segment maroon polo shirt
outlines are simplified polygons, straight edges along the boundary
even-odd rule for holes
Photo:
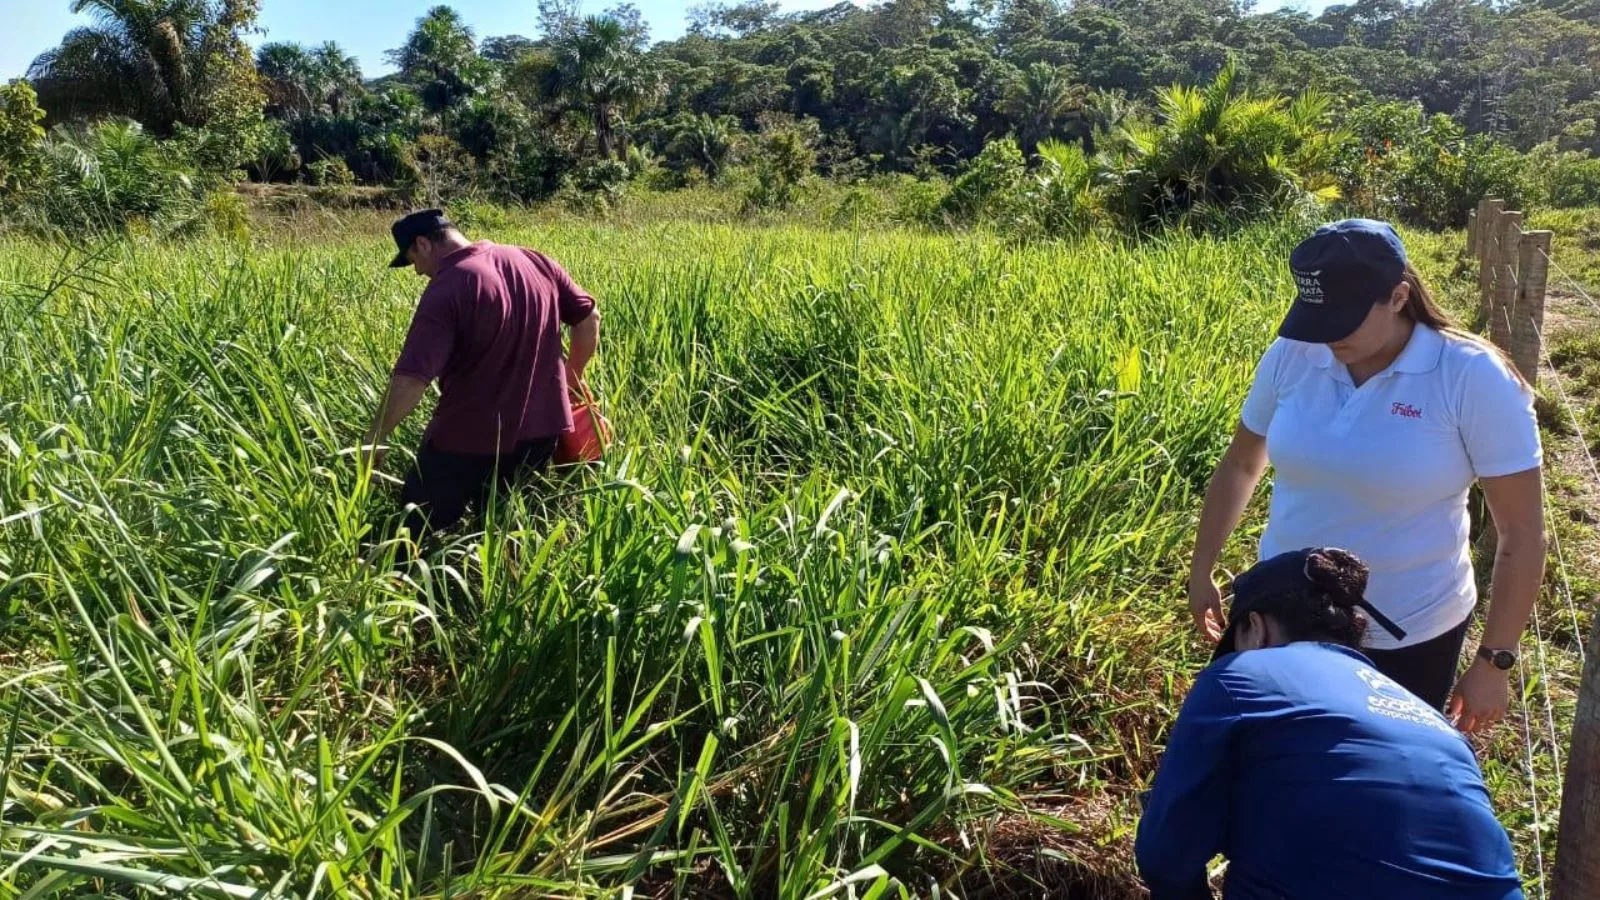
[[[534,251],[479,241],[448,255],[422,294],[394,372],[429,382],[438,377],[442,395],[423,439],[438,451],[467,454],[499,454],[525,441],[556,436],[573,428],[567,396],[561,325],[576,325],[591,316],[595,302],[557,263]]]

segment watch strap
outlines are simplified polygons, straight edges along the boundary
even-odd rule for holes
[[[1506,672],[1515,665],[1517,657],[1515,650],[1498,649],[1480,645],[1475,656]],[[1503,653],[1510,659],[1510,664],[1502,667],[1496,659]]]

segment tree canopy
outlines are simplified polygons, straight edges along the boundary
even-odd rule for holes
[[[583,170],[612,162],[635,174],[654,165],[679,178],[724,176],[748,149],[753,172],[792,171],[762,153],[809,160],[821,172],[960,173],[994,142],[1011,136],[1030,166],[1064,158],[1059,145],[1074,144],[1091,164],[1111,153],[1148,180],[1150,161],[1194,162],[1213,175],[1126,184],[1146,212],[1172,204],[1174,190],[1216,199],[1237,195],[1192,142],[1232,138],[1195,125],[1221,100],[1262,154],[1246,181],[1271,181],[1294,195],[1329,196],[1331,177],[1345,196],[1404,208],[1397,192],[1444,176],[1403,170],[1421,164],[1393,151],[1414,145],[1444,153],[1457,181],[1431,220],[1453,221],[1467,182],[1498,183],[1509,152],[1534,152],[1567,180],[1557,194],[1586,197],[1600,141],[1600,3],[1592,0],[1357,0],[1314,15],[1287,9],[1257,14],[1236,0],[885,0],[786,14],[771,0],[707,3],[690,8],[684,36],[653,44],[638,8],[627,2],[586,18],[575,0],[539,0],[526,34],[480,38],[456,9],[435,5],[388,56],[395,73],[366,81],[354,59],[338,45],[265,44],[250,60],[239,37],[253,25],[256,0],[73,0],[95,20],[34,62],[29,74],[50,125],[118,116],[134,120],[156,138],[252,126],[265,113],[272,125],[216,155],[260,178],[305,178],[313,165],[337,166],[363,182],[402,185],[432,183],[439,158],[489,179],[502,197],[536,199],[571,181],[612,184],[620,170]]]

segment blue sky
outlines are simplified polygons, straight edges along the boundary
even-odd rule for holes
[[[438,2],[446,2],[458,9],[480,38],[506,34],[534,34],[536,6],[533,0],[289,0],[263,0],[259,23],[266,33],[253,38],[252,42],[283,40],[313,43],[333,39],[357,56],[366,75],[377,75],[387,71],[383,53],[401,44],[417,18]],[[65,32],[87,20],[69,13],[70,0],[7,0],[0,32],[0,80],[22,75],[34,57],[56,45]],[[687,9],[700,0],[635,0],[651,25],[654,38],[673,38],[685,30]],[[1262,0],[1260,7],[1300,6],[1323,7],[1328,0]],[[828,7],[836,0],[780,0],[786,10]],[[612,4],[612,0],[585,0],[585,12],[597,12]]]
[[[281,40],[315,43],[333,39],[359,58],[364,74],[372,76],[388,70],[383,53],[400,45],[420,15],[441,1],[459,10],[480,38],[508,34],[534,35],[537,5],[533,0],[338,0],[263,0],[258,23],[265,33],[251,38],[252,43]],[[6,0],[0,36],[0,80],[22,75],[35,56],[57,45],[63,33],[89,20],[69,13],[70,0]],[[652,36],[658,39],[676,37],[686,28],[687,10],[701,0],[634,0],[652,26]],[[784,9],[824,8],[837,0],[783,0]],[[584,12],[598,12],[614,4],[615,0],[584,0]]]

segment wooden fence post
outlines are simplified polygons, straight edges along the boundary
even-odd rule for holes
[[[1490,220],[1490,199],[1486,197],[1480,199],[1475,209],[1469,212],[1468,248],[1470,253],[1476,258],[1481,259],[1484,251],[1485,224]]]
[[[1508,319],[1509,312],[1516,301],[1518,288],[1516,269],[1520,254],[1522,213],[1508,210],[1499,216],[1500,233],[1492,268],[1493,276],[1489,315],[1489,333],[1494,344],[1507,351],[1511,352],[1511,331]]]
[[[1597,617],[1589,644],[1568,756],[1551,893],[1552,900],[1588,900],[1600,894],[1600,617]]]
[[[1500,220],[1504,209],[1504,201],[1493,199],[1483,200],[1483,208],[1478,218],[1478,244],[1476,255],[1479,262],[1479,293],[1480,314],[1485,322],[1490,320],[1498,241],[1503,231]]]
[[[1515,298],[1510,310],[1510,353],[1517,368],[1530,385],[1536,386],[1543,354],[1542,338],[1549,256],[1552,240],[1552,231],[1535,231],[1521,234]]]

